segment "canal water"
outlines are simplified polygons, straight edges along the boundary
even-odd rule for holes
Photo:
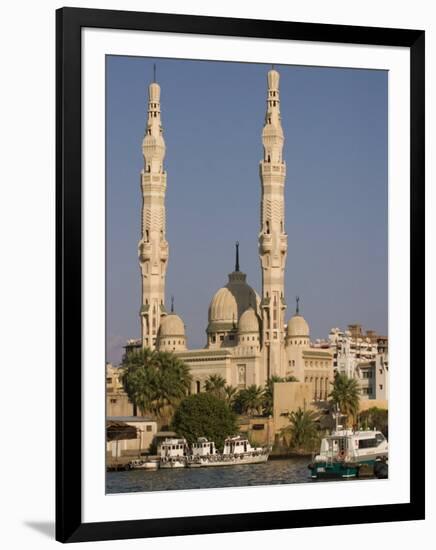
[[[177,490],[265,485],[299,483],[311,481],[307,466],[310,461],[310,457],[297,457],[283,460],[270,460],[265,463],[259,464],[217,467],[162,469],[155,471],[136,470],[107,472],[106,484],[108,493],[118,493]]]

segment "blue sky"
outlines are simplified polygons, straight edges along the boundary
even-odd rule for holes
[[[146,119],[148,83],[153,79],[153,63],[157,64],[157,80],[161,87],[162,119],[167,150],[165,165],[167,172],[167,238],[170,248],[166,285],[168,306],[174,294],[176,311],[184,319],[190,348],[204,347],[208,305],[214,293],[227,282],[227,275],[234,268],[234,241],[239,240],[241,270],[247,273],[247,281],[260,293],[261,275],[257,247],[260,195],[259,162],[262,157],[261,135],[266,105],[266,75],[270,65],[258,64],[158,59],[108,56],[107,61],[107,195],[107,360],[117,363],[120,359],[123,344],[127,338],[139,337],[140,279],[137,250],[140,233],[141,194],[139,184],[142,165],[142,141]],[[301,297],[300,310],[310,325],[312,338],[327,337],[330,328],[356,322],[387,335],[387,112],[388,73],[383,71],[277,65],[280,76],[282,126],[285,136],[284,157],[287,163],[286,196],[286,230],[288,234],[288,255],[285,285],[289,318],[295,311],[295,294]]]

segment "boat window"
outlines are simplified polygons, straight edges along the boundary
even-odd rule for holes
[[[380,433],[376,434],[376,440],[378,445],[384,441],[385,441],[384,435]]]
[[[375,438],[369,438],[367,439],[363,439],[359,440],[359,449],[361,449],[375,447],[378,445],[377,439]]]

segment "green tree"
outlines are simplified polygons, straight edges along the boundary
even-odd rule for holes
[[[296,410],[286,415],[290,422],[289,426],[282,429],[282,435],[290,435],[290,446],[297,451],[313,451],[318,443],[319,437],[315,414],[314,412],[305,410],[300,407]]]
[[[226,384],[225,380],[222,376],[213,374],[206,379],[205,384],[205,391],[219,398],[225,398],[225,390]]]
[[[206,437],[209,441],[214,441],[217,449],[222,450],[224,445],[224,441],[227,437],[235,435],[237,432],[236,416],[224,400],[208,393],[199,393],[187,397],[183,399],[177,408],[173,417],[172,426],[179,436],[185,437],[190,444],[196,441],[198,437]]]
[[[240,414],[246,414],[251,415],[256,414],[260,414],[262,410],[264,401],[263,398],[263,389],[256,385],[252,385],[247,388],[243,389],[239,391],[235,398],[234,405],[235,410]]]
[[[372,407],[368,409],[359,413],[359,424],[362,428],[367,429],[367,428],[371,429],[375,428],[379,430],[388,438],[388,410],[376,407]]]
[[[345,374],[336,373],[333,384],[333,388],[329,396],[331,404],[332,404],[338,407],[340,412],[346,417],[347,426],[352,426],[359,410],[359,403],[360,399],[359,394],[359,387],[357,379],[348,378]]]
[[[264,389],[263,396],[263,412],[265,416],[273,415],[274,395],[274,383],[289,382],[298,382],[298,378],[291,376],[285,378],[274,375],[268,379]]]
[[[123,386],[130,400],[143,414],[150,413],[160,417],[171,413],[173,409],[188,392],[191,384],[191,377],[189,373],[189,367],[172,353],[155,351],[148,348],[128,352],[123,358],[122,365],[123,372],[122,377]]]

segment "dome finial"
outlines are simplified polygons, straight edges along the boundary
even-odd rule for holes
[[[156,83],[156,63],[154,63],[153,66],[153,82]]]
[[[171,313],[174,313],[174,297],[172,294],[171,299]]]
[[[236,247],[236,256],[235,267],[235,271],[238,272],[240,271],[239,262],[239,241],[236,241],[235,245]]]
[[[300,297],[298,296],[296,296],[296,315],[299,315],[299,305]]]

